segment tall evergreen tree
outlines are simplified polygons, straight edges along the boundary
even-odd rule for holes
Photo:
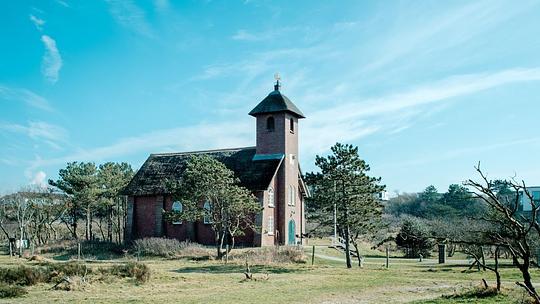
[[[102,191],[100,194],[99,209],[102,216],[106,219],[107,227],[107,234],[106,238],[109,242],[113,242],[113,230],[114,218],[116,215],[117,223],[116,231],[117,230],[118,241],[121,241],[121,224],[123,221],[123,211],[121,198],[119,194],[122,189],[127,185],[133,176],[134,172],[130,165],[124,162],[122,163],[107,162],[99,166],[98,177],[99,186]]]
[[[380,224],[382,206],[377,196],[386,187],[379,184],[381,179],[366,175],[370,169],[369,165],[358,156],[358,148],[348,144],[337,143],[331,148],[332,154],[325,157],[316,156],[316,165],[320,168],[320,172],[307,174],[306,179],[312,190],[313,196],[308,201],[308,211],[311,219],[318,221],[322,225],[332,225],[335,217],[338,232],[345,242],[345,250],[347,267],[351,268],[350,244],[355,245],[358,254],[357,239],[368,234]]]
[[[85,213],[86,225],[86,239],[89,240],[92,238],[92,213],[97,197],[101,191],[98,186],[97,168],[95,164],[91,162],[72,162],[67,164],[66,168],[59,171],[59,180],[49,180],[49,184],[63,191],[70,199],[69,206],[70,212],[70,225],[68,225],[74,238],[78,238],[77,229],[77,220]]]

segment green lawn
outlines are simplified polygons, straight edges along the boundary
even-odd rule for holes
[[[43,302],[110,303],[169,303],[173,302],[190,303],[210,302],[219,299],[219,303],[251,303],[258,301],[265,303],[383,303],[387,302],[398,303],[412,302],[417,303],[517,303],[524,298],[523,293],[514,287],[514,282],[520,278],[519,273],[510,268],[504,268],[502,272],[504,293],[496,297],[480,299],[462,298],[441,298],[442,295],[458,294],[479,285],[482,278],[486,279],[490,285],[494,285],[494,275],[490,272],[463,272],[468,266],[457,263],[450,263],[446,265],[439,265],[432,261],[419,262],[415,260],[391,259],[390,268],[386,270],[383,258],[367,258],[364,268],[346,269],[342,262],[316,257],[312,267],[310,257],[307,264],[279,264],[251,265],[255,280],[245,281],[243,261],[233,261],[227,264],[217,261],[168,260],[155,258],[143,260],[152,270],[152,277],[148,283],[139,285],[129,279],[115,279],[93,281],[78,291],[61,291],[51,290],[51,284],[41,284],[27,288],[29,293],[22,298],[0,300],[0,303],[39,303]],[[2,267],[24,264],[30,265],[34,262],[2,255],[0,261]],[[92,261],[87,262],[92,268],[103,267],[128,260],[120,260]],[[341,257],[340,253],[318,245],[316,253],[332,254],[336,257]],[[534,269],[533,278],[538,277],[539,271]],[[305,251],[310,253],[311,248],[307,247]]]

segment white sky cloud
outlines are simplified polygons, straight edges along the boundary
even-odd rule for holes
[[[39,31],[42,31],[43,29],[43,25],[45,24],[45,20],[39,18],[31,14],[30,17],[30,19]]]
[[[48,187],[47,186],[47,181],[46,177],[47,177],[46,173],[40,170],[41,171],[36,172],[33,177],[31,181],[32,186],[33,185],[36,185],[42,188]]]
[[[13,132],[25,135],[32,139],[42,141],[57,149],[60,149],[59,143],[65,142],[67,138],[67,132],[64,128],[51,124],[41,121],[30,121],[28,125],[14,124],[4,123],[0,123],[0,130],[9,132]]]
[[[60,69],[62,68],[63,62],[54,39],[47,35],[42,35],[41,39],[44,44],[46,51],[42,61],[42,73],[50,82],[55,83],[58,81]]]
[[[149,37],[153,37],[153,33],[151,27],[146,18],[145,11],[138,6],[131,0],[107,0],[109,6],[109,10],[115,21],[124,27],[138,34]],[[167,1],[159,1],[154,3],[156,6],[161,5],[161,9],[166,2]]]
[[[42,110],[51,111],[53,110],[47,99],[29,90],[20,88],[14,88],[10,87],[0,84],[0,100],[9,100],[14,101],[23,102],[28,105]]]

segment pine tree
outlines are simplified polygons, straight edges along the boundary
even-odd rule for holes
[[[338,232],[345,242],[345,250],[347,267],[351,268],[350,244],[352,243],[357,252],[359,263],[361,258],[358,246],[357,240],[373,231],[381,222],[382,205],[377,195],[386,187],[379,184],[381,178],[370,177],[366,174],[370,169],[369,165],[358,156],[358,148],[348,144],[337,143],[331,148],[332,154],[325,157],[316,156],[316,164],[321,170],[317,173],[308,173],[306,177],[308,184],[312,190],[313,196],[308,201],[308,212],[310,212],[310,218],[318,222],[322,226],[328,226],[333,224],[335,214]]]

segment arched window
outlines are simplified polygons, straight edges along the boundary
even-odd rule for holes
[[[172,204],[172,208],[171,208],[173,212],[182,213],[183,207],[180,201],[174,201]],[[178,221],[172,222],[172,224],[182,224],[182,221],[180,220]]]
[[[274,207],[275,198],[274,197],[274,191],[272,187],[269,187],[268,190],[268,206],[270,207]]]
[[[268,216],[267,227],[267,231],[268,235],[274,235],[274,220],[273,216]]]
[[[290,206],[294,206],[295,204],[295,190],[294,186],[290,185],[289,186],[289,190],[288,203]]]
[[[266,126],[267,130],[267,131],[272,132],[275,130],[275,122],[274,117],[271,116],[267,118]]]
[[[293,133],[294,133],[294,119],[292,118],[290,118],[290,132]]]
[[[203,223],[206,224],[210,224],[212,223],[211,208],[211,203],[208,201],[206,201],[203,206],[204,212]]]

